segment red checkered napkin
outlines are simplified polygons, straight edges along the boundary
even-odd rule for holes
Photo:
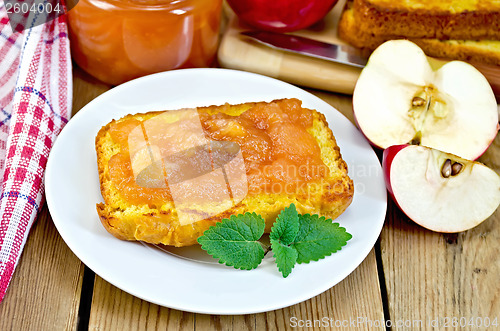
[[[30,229],[43,203],[44,183],[43,185],[44,172],[50,150],[56,137],[68,120],[71,113],[72,85],[71,64],[67,34],[66,17],[62,16],[50,22],[19,32],[12,32],[3,1],[0,6],[0,172],[1,176],[0,211],[0,301],[2,301],[19,259]]]

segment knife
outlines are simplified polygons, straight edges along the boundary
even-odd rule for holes
[[[294,35],[263,31],[246,31],[240,33],[260,43],[273,48],[285,51],[304,55],[327,60],[356,67],[362,68],[367,64],[367,59],[361,55],[360,51],[353,47],[342,45],[332,44]]]

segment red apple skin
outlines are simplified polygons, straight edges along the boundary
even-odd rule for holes
[[[404,210],[400,205],[397,200],[393,192],[390,177],[391,172],[391,168],[393,160],[398,153],[405,148],[411,146],[408,144],[404,144],[400,145],[394,145],[387,148],[383,151],[383,157],[382,164],[386,186],[387,189],[392,199],[398,208],[410,219],[412,219]],[[415,223],[420,225],[419,223],[415,222]]]
[[[382,167],[383,167],[385,183],[386,183],[386,187],[391,196],[393,200],[398,206],[402,210],[403,210],[399,205],[393,193],[393,190],[391,184],[390,176],[392,163],[395,156],[403,149],[411,145],[407,144],[397,145],[391,146],[384,150],[383,153]]]
[[[333,7],[337,2],[337,0],[227,0],[229,5],[242,21],[256,28],[269,31],[280,32],[290,32],[302,29],[310,26],[323,18]]]

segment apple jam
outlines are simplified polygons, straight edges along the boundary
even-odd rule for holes
[[[178,168],[183,169],[182,174],[174,172],[164,186],[159,178],[163,178],[161,167],[145,175],[144,182],[158,182],[151,187],[147,184],[138,185],[133,163],[139,163],[136,156],[138,148],[129,146],[131,132],[139,126],[145,127],[144,122],[134,118],[113,122],[110,126],[109,132],[114,142],[120,146],[120,152],[112,156],[109,162],[109,172],[110,178],[126,200],[133,204],[147,203],[154,204],[173,200],[167,183],[182,181],[183,177],[195,176],[196,172],[207,172],[206,164],[213,168],[229,162],[240,150],[244,161],[244,170],[248,187],[248,194],[271,193],[296,193],[299,185],[319,180],[328,176],[329,171],[321,158],[321,151],[317,141],[308,131],[313,127],[313,112],[301,107],[301,102],[296,99],[287,99],[266,103],[259,103],[237,116],[227,112],[211,113],[200,109],[198,113],[203,135],[211,143],[208,147],[189,148],[200,144],[201,138],[196,136],[191,127],[174,122],[155,121],[153,125],[147,126],[148,136],[155,137],[156,141],[163,141],[157,151],[151,149],[148,154],[169,155],[189,154],[190,156],[168,161],[178,164]],[[177,137],[177,142],[169,144],[168,137]],[[191,190],[202,190],[202,187],[192,187]],[[216,188],[218,184],[214,183],[212,189]]]
[[[68,12],[69,30],[73,60],[84,70],[101,81],[115,85],[145,75],[180,68],[207,67],[213,65],[218,45],[222,0],[79,0],[75,7]]]

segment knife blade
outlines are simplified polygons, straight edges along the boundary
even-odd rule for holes
[[[327,60],[356,67],[362,68],[367,64],[367,59],[361,55],[360,51],[350,46],[327,43],[299,36],[265,31],[246,31],[240,33],[260,43],[273,48],[285,51],[304,55]]]

